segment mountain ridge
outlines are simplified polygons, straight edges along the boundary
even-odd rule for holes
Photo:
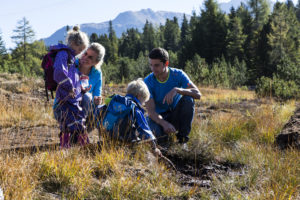
[[[118,38],[121,36],[123,32],[130,28],[136,28],[141,31],[145,24],[147,20],[155,26],[159,26],[161,24],[165,24],[166,19],[172,19],[177,16],[180,25],[183,19],[184,13],[175,12],[161,11],[154,11],[149,8],[147,9],[143,9],[139,11],[126,11],[119,14],[116,18],[112,20],[112,24]],[[98,23],[88,23],[80,24],[80,30],[87,33],[89,36],[93,33],[100,35],[108,32],[109,25],[109,21]],[[60,41],[64,41],[66,34],[66,30],[67,26],[64,26],[53,33],[50,37],[42,39],[45,43],[47,47],[48,46],[56,44]],[[185,14],[188,20],[192,16]]]

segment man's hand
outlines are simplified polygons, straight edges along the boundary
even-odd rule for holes
[[[167,93],[163,100],[163,105],[166,101],[168,103],[166,104],[170,104],[168,105],[172,104],[174,96],[177,94],[177,88],[173,88],[170,92]]]
[[[100,96],[94,96],[94,101],[95,105],[100,105],[102,102],[102,97]]]
[[[166,121],[164,121],[161,125],[163,128],[164,132],[168,134],[175,133],[176,131],[175,127],[170,123]]]

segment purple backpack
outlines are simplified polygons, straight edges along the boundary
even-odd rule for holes
[[[57,84],[55,81],[53,77],[54,72],[54,68],[55,58],[58,52],[63,50],[68,52],[68,65],[71,64],[70,54],[71,54],[70,50],[66,48],[62,48],[60,49],[54,49],[50,51],[44,56],[42,61],[42,65],[41,65],[44,71],[45,89],[47,100],[48,102],[49,100],[48,93],[48,89],[51,93],[52,99],[54,98],[53,93],[54,90],[55,92],[57,88]]]

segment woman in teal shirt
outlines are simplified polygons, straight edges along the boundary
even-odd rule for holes
[[[102,76],[101,67],[105,53],[105,48],[101,44],[97,43],[92,43],[80,57],[80,58],[76,60],[76,64],[81,74],[89,77],[89,84],[88,91],[83,94],[81,105],[85,114],[86,118],[86,124],[89,132],[94,126],[95,120],[94,111],[96,107],[101,104],[102,100],[101,94],[102,90]]]

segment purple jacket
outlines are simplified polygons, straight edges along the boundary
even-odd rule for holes
[[[58,52],[55,59],[54,68],[54,79],[57,83],[58,84],[56,92],[56,99],[58,102],[63,101],[67,101],[72,104],[77,106],[79,102],[80,100],[81,102],[81,92],[80,81],[79,79],[80,73],[76,68],[74,61],[75,61],[75,56],[74,52],[71,48],[67,46],[62,44],[57,44],[59,45],[51,46],[49,50],[56,49],[66,48],[70,49],[70,55],[68,55],[68,52],[63,50]],[[73,98],[69,96],[69,91],[70,93],[74,87],[75,89],[76,96],[77,97]],[[69,60],[71,61],[71,65],[69,61],[69,67],[68,65],[68,57],[70,56]]]

